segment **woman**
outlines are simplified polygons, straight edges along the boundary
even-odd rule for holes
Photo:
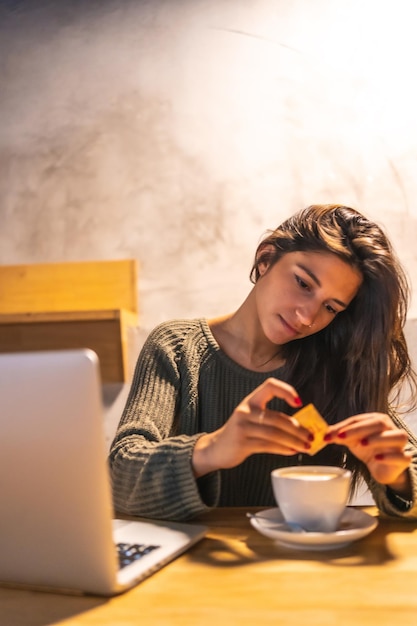
[[[127,514],[179,520],[188,519],[214,506],[274,506],[269,472],[276,467],[299,464],[343,465],[353,471],[354,485],[363,476],[379,508],[387,514],[417,517],[417,440],[394,412],[395,391],[406,381],[415,389],[415,380],[403,333],[409,289],[405,277],[382,230],[350,207],[335,205],[314,205],[289,218],[259,244],[251,274],[253,289],[237,311],[216,320],[178,320],[160,324],[149,336],[139,357],[127,403],[109,454],[115,509]],[[325,440],[329,444],[314,456],[309,456],[312,435],[291,416],[298,407],[312,402],[330,425]]]

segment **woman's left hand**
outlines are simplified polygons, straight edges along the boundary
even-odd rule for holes
[[[408,441],[408,434],[403,430],[399,429],[388,415],[381,413],[366,413],[353,416],[335,425],[329,427],[325,440],[329,443],[337,443],[345,445],[356,457],[366,464],[372,477],[379,483],[391,486],[394,490],[403,491],[408,487],[408,475],[406,471],[411,462],[411,453],[405,451],[405,447]]]

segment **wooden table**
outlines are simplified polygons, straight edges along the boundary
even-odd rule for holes
[[[344,548],[325,552],[306,552],[280,547],[254,530],[245,515],[247,509],[219,509],[199,518],[211,528],[207,537],[185,554],[129,592],[109,600],[95,597],[73,597],[47,593],[0,589],[0,626],[43,626],[57,624],[84,626],[167,626],[219,626],[228,625],[251,626],[277,625],[318,626],[370,625],[387,626],[415,626],[417,622],[417,522],[381,519],[377,529],[367,537]],[[368,507],[366,511],[376,515],[376,509]]]

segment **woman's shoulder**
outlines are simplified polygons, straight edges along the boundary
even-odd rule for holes
[[[149,334],[142,348],[142,355],[153,355],[153,359],[157,354],[159,359],[168,360],[174,362],[199,362],[204,355],[207,357],[217,351],[218,347],[215,342],[211,337],[206,318],[199,318],[197,319],[174,319],[162,322],[155,327]]]
[[[181,345],[189,341],[195,343],[199,343],[202,339],[207,337],[207,322],[204,317],[194,319],[174,319],[162,322],[155,327],[149,334],[147,339],[147,343],[169,346]]]

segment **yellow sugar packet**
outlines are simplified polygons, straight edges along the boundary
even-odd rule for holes
[[[328,424],[316,409],[313,404],[308,404],[293,415],[299,423],[299,424],[310,431],[314,436],[314,440],[311,444],[311,448],[306,452],[310,455],[314,455],[321,449],[328,444],[323,439],[328,429]]]

